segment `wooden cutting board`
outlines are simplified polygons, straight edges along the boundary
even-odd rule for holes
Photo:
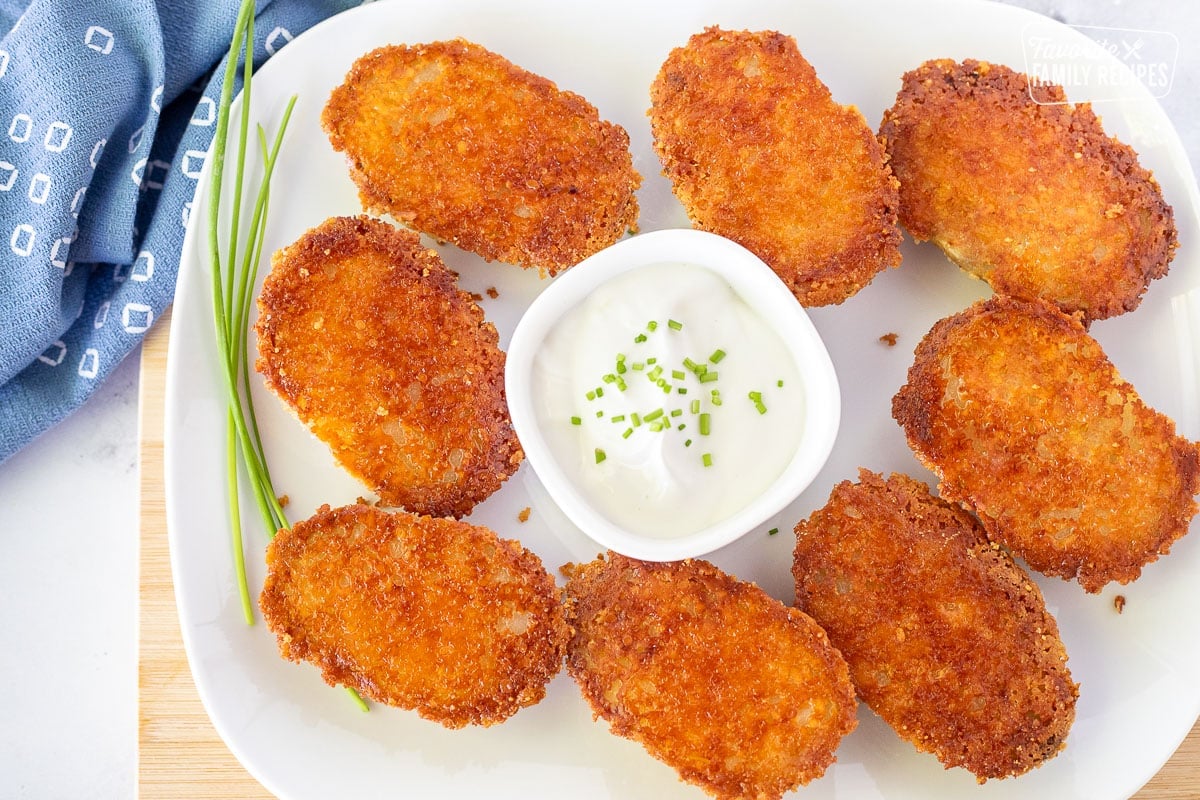
[[[169,314],[164,314],[143,344],[140,378],[140,574],[138,795],[142,800],[207,800],[214,797],[253,800],[272,797],[234,758],[214,730],[196,693],[182,644],[171,579],[163,486],[163,410]],[[1200,724],[1196,726],[1176,754],[1153,780],[1136,795],[1134,800],[1200,800]]]

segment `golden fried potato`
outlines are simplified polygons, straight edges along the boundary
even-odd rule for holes
[[[575,629],[568,651],[568,669],[596,714],[609,722],[614,733],[641,743],[649,753],[677,770],[681,777],[717,798],[779,798],[785,792],[820,776],[827,768],[842,737],[856,726],[856,706],[845,662],[830,645],[824,632],[809,617],[776,601],[753,584],[742,582],[699,560],[648,564],[609,552],[607,558],[567,568],[568,619]]]
[[[924,484],[897,473],[888,478],[861,469],[859,483],[844,481],[836,485],[827,504],[797,525],[793,571],[799,607],[819,623],[848,662],[859,697],[920,751],[933,753],[946,767],[965,767],[980,780],[1023,774],[1060,752],[1074,719],[1078,690],[1066,666],[1067,654],[1038,588],[1001,548],[990,543],[975,520],[960,508],[933,497]]]
[[[1109,581],[1128,583],[1184,534],[1197,508],[1194,496],[1200,489],[1200,447],[1176,435],[1173,421],[1146,406],[1131,385],[1125,382],[1077,318],[1065,315],[1049,303],[996,296],[937,323],[918,346],[906,383],[893,398],[893,411],[918,459],[941,477],[940,495],[973,508],[992,540],[1008,546],[1040,573],[1078,580],[1088,592],[1097,592]]]
[[[1164,276],[1177,245],[1173,214],[1152,174],[1140,166],[1133,149],[1106,135],[1088,103],[1069,105],[1061,86],[1029,84],[1026,76],[999,65],[975,61],[934,60],[906,74],[894,106],[885,113],[879,132],[900,182],[900,221],[916,240],[933,240],[959,267],[988,282],[997,293],[1048,300],[1069,313],[1081,311],[1089,321],[1135,309],[1150,280]]]
[[[880,270],[900,264],[897,181],[892,177],[880,144],[857,108],[837,104],[810,64],[801,55],[793,38],[774,32],[724,31],[712,26],[669,54],[652,86],[650,115],[655,146],[676,195],[697,227],[738,241],[769,264],[804,305],[838,304],[866,285]]]
[[[334,149],[345,152],[365,210],[388,214],[420,231],[491,259],[540,269],[553,275],[605,247],[637,225],[638,205],[634,193],[642,179],[633,169],[627,132],[616,124],[600,120],[596,109],[587,101],[473,43],[461,39],[421,45],[381,47],[357,59],[342,85],[333,90],[321,118]]]
[[[365,217],[329,219],[274,255],[259,301],[257,366],[269,385],[331,450],[338,462],[377,493],[382,503],[429,515],[461,517],[499,488],[524,458],[508,415],[504,387],[504,354],[498,347],[498,333],[471,297],[457,288],[454,277],[435,252],[422,246],[417,235]]]
[[[284,658],[314,663],[330,685],[343,684],[376,701],[415,711],[450,728],[498,723],[544,698],[547,684],[559,672],[569,636],[557,588],[538,557],[513,540],[500,539],[491,530],[461,522],[355,505],[334,509],[324,506],[312,517],[280,532],[267,549],[268,575],[259,601],[268,626],[276,635]]]

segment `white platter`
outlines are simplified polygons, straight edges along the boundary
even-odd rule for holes
[[[361,714],[343,692],[324,685],[313,667],[283,661],[266,626],[243,623],[235,591],[224,486],[224,409],[211,326],[204,214],[196,213],[184,248],[170,344],[166,416],[166,493],[172,564],[185,645],[203,702],[232,751],[267,788],[285,800],[334,797],[599,798],[662,800],[705,796],[641,749],[594,720],[568,676],[555,679],[544,702],[493,728],[449,731],[407,712],[380,707]],[[647,120],[648,86],[669,50],[706,26],[779,30],[793,36],[839,102],[856,104],[873,127],[893,100],[903,72],[932,57],[979,58],[1024,68],[1026,31],[1048,32],[1103,58],[1079,33],[1015,7],[968,1],[808,5],[789,2],[654,4],[620,0],[590,4],[451,0],[437,3],[379,2],[333,18],[287,45],[255,76],[252,118],[273,131],[290,94],[300,94],[276,175],[265,251],[285,245],[329,215],[359,213],[356,191],[317,123],[324,100],[357,56],[377,45],[467,37],[585,97],[631,134],[635,167],[643,176],[641,230],[687,226],[652,151]],[[1133,794],[1172,753],[1200,711],[1200,538],[1193,532],[1133,584],[1088,597],[1076,584],[1038,578],[1050,608],[1057,616],[1081,693],[1074,727],[1064,753],[1027,776],[979,785],[963,770],[945,771],[932,756],[918,754],[866,709],[825,777],[796,792],[797,797],[841,800],[1041,797],[1111,800]],[[890,414],[891,397],[904,380],[914,347],[933,322],[987,294],[986,285],[966,278],[934,248],[905,241],[904,262],[840,306],[809,311],[830,350],[843,389],[842,424],[832,457],[808,490],[764,527],[712,555],[713,562],[790,603],[791,527],[824,501],[836,481],[855,477],[859,466],[932,478],[914,460]],[[1107,131],[1135,147],[1174,207],[1182,244],[1167,278],[1153,283],[1140,310],[1092,326],[1113,361],[1151,405],[1176,419],[1184,436],[1200,439],[1200,193],[1178,137],[1148,91],[1134,90],[1098,107]],[[278,490],[289,494],[291,519],[305,518],[319,505],[351,502],[365,491],[337,468],[328,453],[268,392],[254,396]],[[536,551],[552,571],[567,561],[591,559],[598,551],[552,506],[527,464],[471,517]],[[471,292],[495,286],[499,296],[481,301],[505,345],[523,309],[545,284],[534,274],[441,247],[443,256]],[[247,560],[254,593],[262,585],[266,536],[247,508]],[[1123,615],[1113,610],[1115,594],[1128,598]],[[195,208],[203,208],[207,177],[202,179]],[[516,513],[528,505],[533,517],[519,524]],[[897,333],[897,346],[887,347],[878,337]]]

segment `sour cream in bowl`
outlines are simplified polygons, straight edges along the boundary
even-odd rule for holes
[[[506,391],[514,427],[533,470],[564,514],[595,542],[625,555],[655,562],[702,556],[735,540],[785,507],[810,484],[831,453],[840,420],[840,395],[836,375],[825,346],[800,304],[773,271],[751,252],[724,237],[693,230],[664,230],[634,236],[595,254],[556,278],[533,302],[515,329],[507,354]]]

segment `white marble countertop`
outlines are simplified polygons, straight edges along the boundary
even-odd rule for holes
[[[7,798],[127,798],[135,795],[137,711],[136,642],[137,620],[137,355],[136,351],[81,411],[0,467],[0,796]],[[1200,5],[1188,0],[1153,2],[1146,0],[1015,0],[1021,5],[1069,23],[1176,32],[1182,44],[1173,86],[1161,102],[1180,133],[1194,166],[1200,163],[1200,54],[1192,39],[1200,33]]]

